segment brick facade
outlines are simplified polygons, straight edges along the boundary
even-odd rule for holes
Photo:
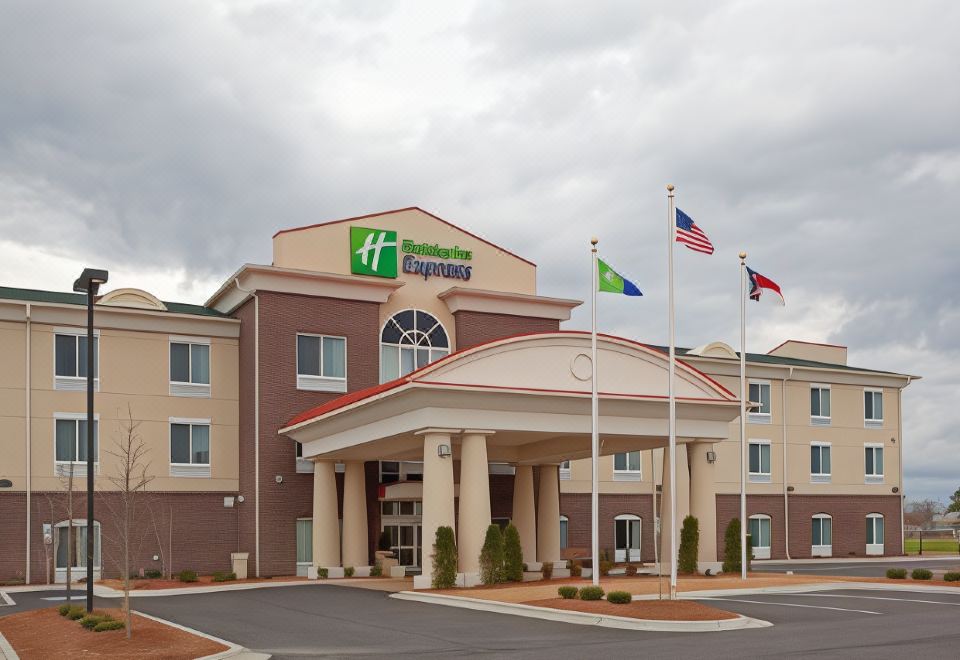
[[[559,330],[559,321],[555,319],[549,319],[467,311],[459,311],[454,314],[456,329],[456,346],[458,350],[468,348],[500,338],[516,335],[543,332],[555,332]]]
[[[608,550],[612,557],[615,546],[615,516],[623,514],[632,514],[641,517],[641,562],[655,562],[654,535],[654,522],[652,498],[651,494],[601,494],[599,498],[599,546],[601,550]],[[591,544],[591,495],[587,493],[562,493],[560,500],[560,514],[568,517],[568,550],[578,556],[584,556],[583,550],[589,555]]]

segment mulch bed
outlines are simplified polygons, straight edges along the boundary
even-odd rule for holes
[[[228,650],[226,646],[155,621],[134,615],[132,637],[127,641],[125,629],[98,633],[82,628],[78,622],[59,615],[56,608],[17,613],[0,617],[0,631],[23,660],[46,660],[50,658],[143,658],[153,660],[173,660],[197,658]],[[119,609],[96,610],[107,613],[119,620],[124,617]]]
[[[650,620],[675,621],[707,621],[738,618],[736,614],[708,606],[694,601],[636,600],[626,604],[613,604],[605,600],[595,601],[585,601],[574,599],[553,598],[542,600],[528,601],[522,604],[534,606],[604,615],[617,616]]]
[[[236,580],[221,582],[214,582],[211,576],[199,576],[196,582],[184,582],[177,580],[155,579],[137,579],[131,580],[131,590],[149,590],[166,589],[187,588],[203,586],[221,586],[233,584],[258,583],[297,581],[305,581],[307,577],[297,576],[267,578],[250,578],[242,580]],[[118,579],[107,579],[96,583],[118,590],[123,591],[123,581]]]

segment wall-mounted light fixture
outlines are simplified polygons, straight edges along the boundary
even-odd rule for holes
[[[447,458],[452,456],[452,452],[450,446],[446,444],[440,444],[437,449],[439,458]]]
[[[893,487],[892,490],[893,493],[895,494],[899,492],[899,488],[897,487]]]
[[[711,464],[715,463],[717,458],[716,453],[715,451],[711,450],[710,450],[706,452],[706,459],[709,464]]]
[[[795,490],[793,486],[788,486],[787,488],[787,492],[794,492],[794,490]]]
[[[11,488],[13,485],[12,481],[8,479],[0,479],[0,488]]]
[[[278,484],[282,484],[283,482],[283,476],[281,475],[276,475],[275,478],[275,482]]]

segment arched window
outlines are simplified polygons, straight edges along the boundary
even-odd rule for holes
[[[866,555],[884,555],[884,515],[876,513],[871,513],[866,516]]]
[[[615,562],[634,561],[640,561],[640,548],[642,519],[638,516],[633,514],[621,514],[614,517],[615,527]]]
[[[832,556],[832,518],[829,514],[819,513],[812,516],[812,533],[811,552],[812,556],[822,556],[827,557]]]
[[[761,514],[756,514],[749,517],[749,532],[751,535],[751,545],[754,558],[759,559],[769,559],[771,547],[771,519],[769,515]]]
[[[66,569],[69,562],[73,570],[72,579],[76,580],[82,577],[81,572],[86,569],[87,519],[73,519],[72,530],[70,530],[70,521],[66,520],[57,523],[54,527],[54,547],[56,574],[58,583],[66,580]],[[100,522],[94,521],[94,569],[99,572],[101,567]],[[72,537],[68,544],[68,533]]]
[[[381,332],[381,382],[386,382],[396,379],[449,354],[450,346],[447,333],[440,322],[432,314],[419,310],[402,310],[387,320]]]
[[[568,530],[569,520],[567,516],[561,514],[560,519],[560,546],[562,550],[568,547]]]

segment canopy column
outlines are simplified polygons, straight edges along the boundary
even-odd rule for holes
[[[340,567],[340,540],[337,490],[334,463],[329,461],[316,461],[314,468],[314,480],[312,534],[313,538],[312,553],[314,567],[333,568]]]
[[[430,588],[432,581],[432,560],[437,529],[447,525],[455,530],[454,500],[455,496],[451,436],[459,432],[459,429],[440,429],[430,428],[416,433],[423,436],[423,465],[422,534],[421,538],[422,556],[422,574],[414,577],[414,588]]]
[[[533,565],[537,560],[537,534],[536,511],[534,492],[533,465],[518,465],[515,469],[512,512],[512,521],[519,533],[524,564]]]
[[[721,566],[717,552],[716,517],[716,490],[714,464],[715,456],[713,443],[697,442],[690,445],[689,450],[690,472],[690,504],[691,514],[697,518],[699,525],[698,570],[703,571],[709,568],[715,572],[719,571]]]
[[[559,465],[541,465],[539,472],[539,491],[537,521],[537,560],[541,563],[560,561],[560,516],[559,493]]]
[[[343,514],[343,566],[364,567],[369,565],[368,530],[365,484],[364,464],[360,461],[350,461],[345,464]]]
[[[663,574],[669,574],[672,557],[672,524],[670,505],[670,490],[676,482],[677,494],[677,507],[678,525],[682,525],[682,521],[690,512],[690,476],[688,464],[687,445],[678,443],[676,447],[677,467],[674,481],[674,473],[669,458],[669,451],[664,450],[663,455],[662,495],[661,500],[661,532],[660,556]]]
[[[458,519],[458,549],[459,571],[463,573],[466,587],[479,583],[479,558],[484,542],[487,529],[491,523],[491,511],[489,481],[489,469],[487,455],[487,436],[492,435],[493,431],[466,430],[463,435],[461,445],[459,504]]]

